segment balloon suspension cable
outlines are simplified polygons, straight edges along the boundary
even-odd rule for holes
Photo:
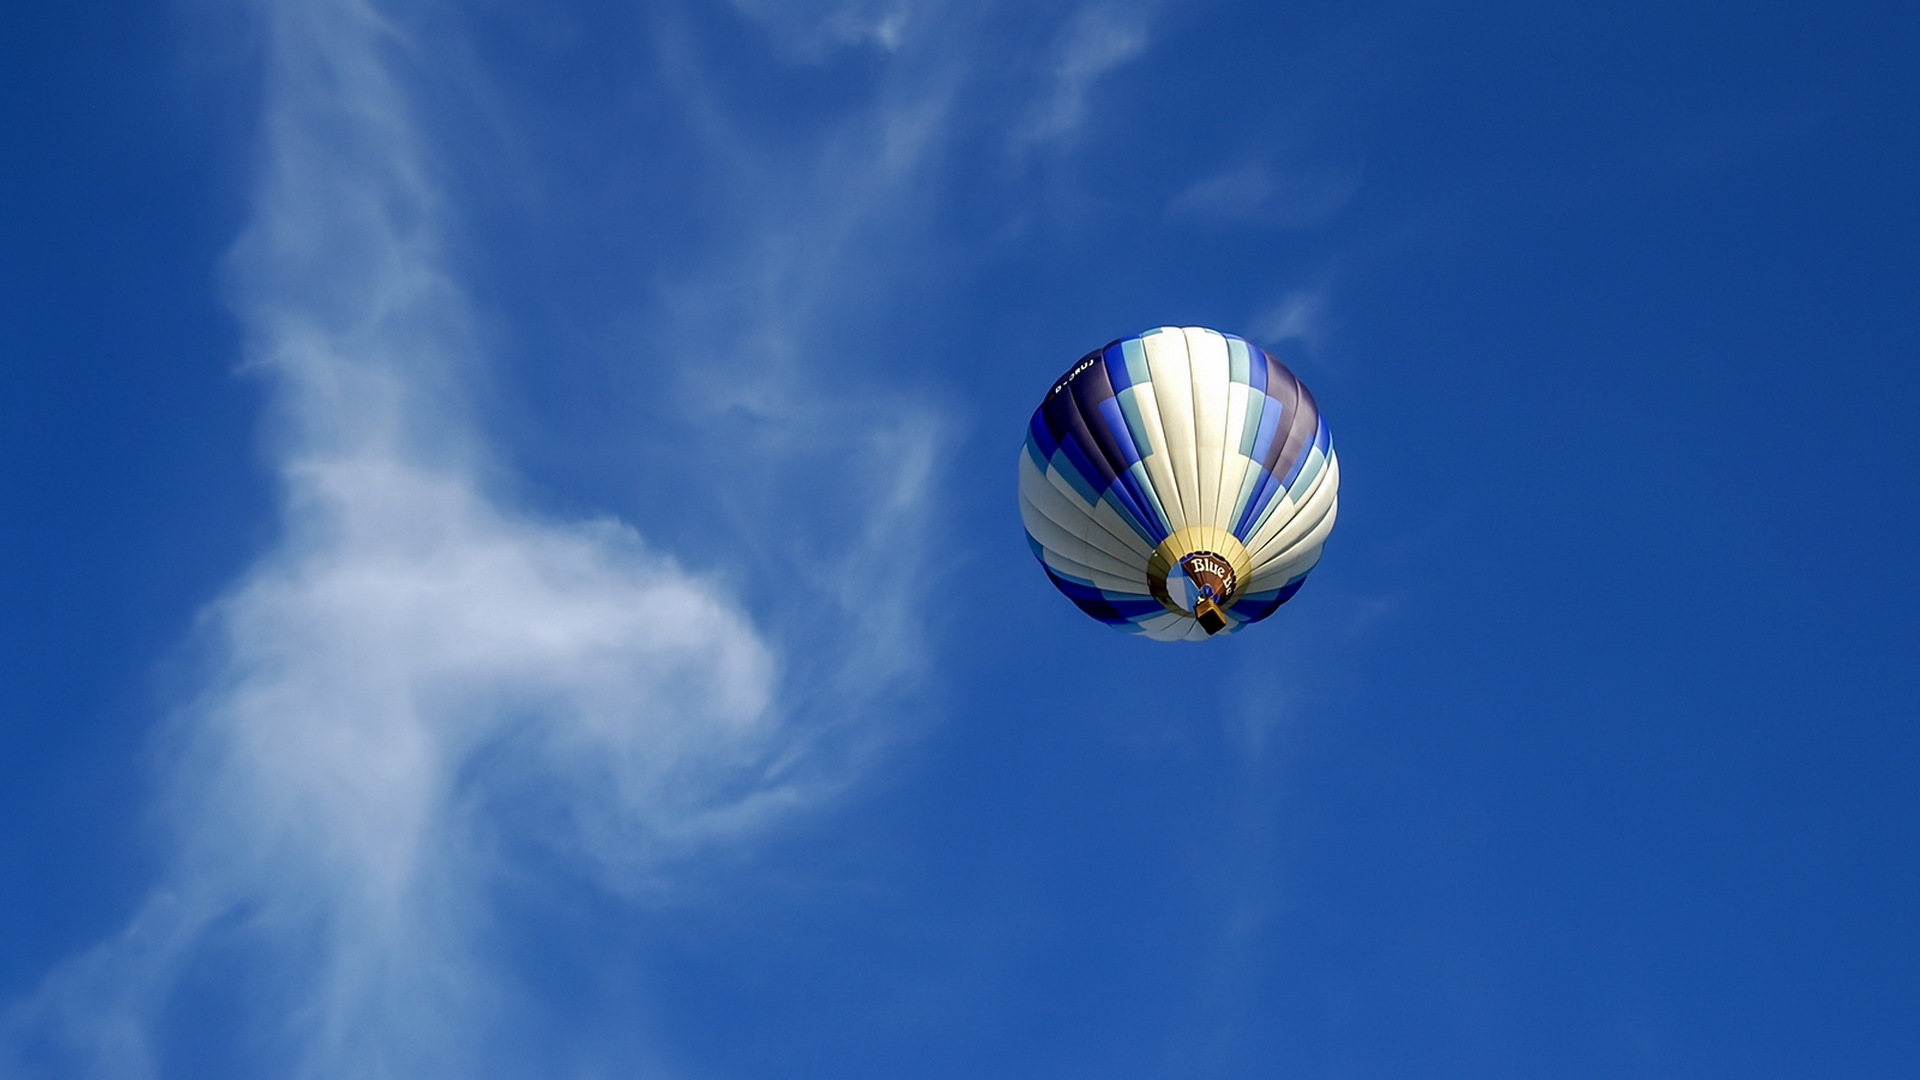
[[[1211,598],[1202,597],[1195,606],[1194,614],[1196,619],[1209,636],[1219,633],[1227,627],[1227,621],[1223,611]]]

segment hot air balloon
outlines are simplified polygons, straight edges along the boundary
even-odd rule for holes
[[[1241,338],[1204,328],[1163,327],[1117,340],[1084,356],[1053,385],[1030,422],[1019,464],[1020,505],[1030,545],[1055,586],[1089,616],[1120,629],[1161,640],[1202,640],[1264,619],[1294,596],[1317,561],[1336,517],[1339,471],[1327,425],[1307,388],[1277,359]]]

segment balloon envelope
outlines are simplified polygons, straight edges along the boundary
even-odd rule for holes
[[[1089,615],[1118,628],[1162,640],[1198,640],[1264,619],[1295,594],[1318,559],[1337,512],[1338,467],[1327,426],[1307,388],[1279,361],[1241,338],[1204,328],[1163,327],[1118,340],[1083,357],[1056,382],[1032,417],[1019,462],[1021,511],[1031,546],[1057,588]]]

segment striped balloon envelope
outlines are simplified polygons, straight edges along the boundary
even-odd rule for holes
[[[1295,594],[1316,562],[1336,518],[1339,471],[1327,425],[1307,388],[1277,359],[1241,338],[1202,328],[1164,327],[1117,340],[1084,356],[1055,383],[1032,418],[1019,463],[1021,513],[1032,548],[1055,586],[1088,615],[1118,628],[1162,640],[1199,640],[1265,619]]]

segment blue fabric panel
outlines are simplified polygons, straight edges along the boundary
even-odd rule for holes
[[[1114,473],[1104,454],[1100,452],[1096,439],[1088,429],[1070,390],[1051,394],[1042,409],[1046,416],[1047,427],[1059,441],[1062,453],[1071,461],[1094,492],[1088,501],[1096,501],[1114,479]]]
[[[1252,460],[1253,465],[1247,469],[1230,511],[1230,531],[1236,531],[1242,521],[1246,519],[1246,509],[1257,493],[1259,484],[1264,476],[1254,452],[1255,446],[1260,437],[1261,427],[1270,405],[1270,399],[1262,392],[1248,392],[1239,441],[1235,449],[1239,454]]]
[[[1253,492],[1246,502],[1232,530],[1234,536],[1244,542],[1250,542],[1258,524],[1266,509],[1283,489],[1275,477],[1262,466],[1257,471],[1257,483]]]
[[[1135,379],[1127,364],[1123,339],[1117,339],[1101,349],[1102,363],[1106,370],[1107,379],[1116,395],[1134,384]]]
[[[1233,505],[1233,519],[1237,528],[1246,514],[1246,507],[1251,503],[1259,485],[1264,481],[1266,474],[1256,466],[1247,469],[1240,489]],[[1235,531],[1236,538],[1245,541],[1246,537]]]
[[[1285,406],[1268,396],[1263,405],[1259,432],[1255,437],[1253,451],[1250,455],[1258,471],[1259,482],[1237,518],[1231,532],[1242,541],[1250,539],[1250,530],[1279,488],[1268,463],[1273,444],[1278,441],[1279,428]]]
[[[1135,503],[1123,484],[1117,482],[1104,491],[1100,498],[1111,506],[1134,532],[1144,537],[1149,536],[1155,531],[1154,517],[1150,510]]]
[[[1156,534],[1152,541],[1157,544],[1171,531],[1170,520],[1146,470],[1135,460],[1129,471],[1130,490],[1136,495],[1136,501],[1152,509],[1152,516],[1142,520],[1153,527],[1148,531]],[[1141,415],[1136,392],[1130,387],[1116,398],[1130,438],[1142,460],[1155,452],[1148,430]]]
[[[1310,436],[1317,414],[1312,413],[1310,399],[1303,400],[1300,383],[1285,366],[1268,354],[1268,395],[1282,406],[1282,425],[1259,460],[1269,472],[1284,476],[1292,459],[1291,454],[1298,452],[1299,444]],[[1289,447],[1289,441],[1297,438],[1297,442]]]
[[[1106,499],[1139,535],[1165,534],[1138,483],[1131,475],[1123,484],[1118,482],[1131,463],[1127,459],[1134,448],[1126,425],[1109,423],[1101,406],[1112,402],[1112,393],[1099,351],[1082,358],[1074,370],[1060,380],[1035,415],[1036,443],[1044,439],[1058,444],[1051,463],[1090,506]]]
[[[1286,405],[1268,395],[1263,394],[1259,422],[1248,456],[1256,463],[1271,471],[1268,459],[1274,443],[1278,438],[1281,424],[1286,415]]]
[[[1302,456],[1303,460],[1312,456],[1312,450],[1318,450],[1322,460],[1321,468],[1325,468],[1325,459],[1331,455],[1331,439],[1330,428],[1322,415],[1318,420],[1314,438],[1307,450]]]
[[[1114,491],[1111,501],[1139,534],[1148,535],[1159,531],[1156,512],[1150,511],[1141,486],[1130,477],[1115,491],[1115,486],[1140,454],[1128,426],[1119,414],[1105,415],[1101,406],[1114,398],[1102,352],[1089,353],[1056,387],[1042,407],[1048,429],[1060,439],[1062,448],[1093,492],[1090,503]]]
[[[1152,455],[1155,451],[1149,432],[1140,413],[1137,394],[1130,389],[1116,397],[1131,438],[1141,458]]]
[[[1141,533],[1151,543],[1156,545],[1165,539],[1172,531],[1170,520],[1143,464],[1137,463],[1129,469],[1129,477],[1135,489],[1144,492],[1154,516],[1148,520],[1149,527]]]
[[[1037,409],[1030,421],[1028,431],[1028,440],[1037,452],[1040,461],[1050,460],[1058,449],[1058,440],[1048,427],[1043,412]]]
[[[1286,425],[1285,438],[1276,440],[1270,467],[1278,478],[1282,489],[1290,490],[1318,433],[1321,423],[1316,404],[1307,389],[1289,374],[1289,379],[1297,405],[1292,421]]]
[[[1248,384],[1254,389],[1264,393],[1269,393],[1269,370],[1268,363],[1272,358],[1263,350],[1249,344],[1250,367]]]
[[[1304,583],[1306,575],[1301,577],[1276,590],[1241,597],[1230,610],[1230,614],[1244,623],[1258,622],[1268,617],[1296,595]]]
[[[1154,520],[1140,491],[1136,490],[1127,474],[1130,465],[1138,461],[1139,456],[1114,397],[1104,362],[1095,362],[1080,370],[1057,397],[1070,397],[1088,437],[1088,445],[1098,452],[1100,460],[1094,463],[1112,477],[1101,488],[1102,494],[1111,495],[1116,507],[1133,520],[1137,531],[1149,530]]]
[[[1317,406],[1310,393],[1286,367],[1268,354],[1264,354],[1267,362],[1269,394],[1283,409],[1285,420],[1264,447],[1256,447],[1258,462],[1269,475],[1244,509],[1234,528],[1235,535],[1245,540],[1273,500],[1288,488],[1299,470],[1321,424]],[[1268,438],[1263,429],[1262,440]]]
[[[1047,567],[1047,573],[1058,590],[1087,614],[1103,622],[1117,624],[1164,611],[1163,605],[1150,596],[1138,599],[1110,594],[1086,584],[1072,580]]]
[[[1092,487],[1091,483],[1067,455],[1064,450],[1056,453],[1049,463],[1050,467],[1059,472],[1081,499],[1090,505],[1099,501],[1101,493]]]
[[[1122,501],[1123,489],[1117,485],[1104,494],[1103,500],[1112,507],[1122,521],[1138,536],[1150,544],[1159,544],[1157,537],[1164,538],[1164,533],[1155,522],[1150,509],[1144,512],[1146,517],[1137,517],[1135,511]]]
[[[1113,446],[1114,456],[1109,460],[1120,471],[1141,460],[1142,455],[1132,437],[1120,401],[1112,396],[1099,401],[1097,422],[1103,436]]]
[[[1247,344],[1244,340],[1232,335],[1223,335],[1226,339],[1229,356],[1229,377],[1233,383],[1248,384],[1250,376],[1250,355]]]
[[[1275,472],[1283,477],[1284,483],[1289,486],[1297,475],[1318,435],[1321,425],[1319,413],[1311,394],[1304,386],[1296,382],[1300,403],[1299,414],[1289,429],[1286,446],[1276,461]]]
[[[1091,491],[1090,499],[1097,499],[1099,494],[1112,481],[1110,471],[1106,469],[1103,456],[1088,450],[1089,437],[1071,406],[1070,398],[1063,394],[1061,398],[1069,404],[1061,413],[1072,421],[1057,432],[1060,444],[1053,460],[1069,463],[1062,471],[1071,471],[1079,476]]]
[[[1126,455],[1123,460],[1111,462],[1117,469],[1116,482],[1108,491],[1116,501],[1117,507],[1124,510],[1144,535],[1160,530],[1164,515],[1156,500],[1150,497],[1151,485],[1143,480],[1147,474],[1139,467],[1141,459],[1128,428],[1120,402],[1112,397],[1101,401],[1098,423],[1110,433],[1119,450]]]
[[[1040,448],[1031,432],[1023,442],[1022,451],[1036,468],[1044,472],[1047,464],[1047,456]]]
[[[1056,586],[1065,591],[1071,589],[1083,593],[1101,593],[1102,591],[1089,580],[1072,573],[1043,559],[1043,565],[1055,580]]]
[[[1296,475],[1287,489],[1297,503],[1302,500],[1316,477],[1326,468],[1326,458],[1317,452],[1317,447],[1310,447],[1305,455],[1301,472]]]
[[[1140,458],[1107,379],[1105,365],[1101,363],[1089,367],[1073,380],[1067,393],[1072,396],[1082,422],[1102,456],[1105,467],[1124,487],[1127,469]],[[1144,504],[1136,492],[1126,491],[1124,501],[1143,522],[1147,521]]]
[[[1130,475],[1112,485],[1103,493],[1103,497],[1138,534],[1148,537],[1157,531],[1156,518],[1151,505],[1141,505],[1129,489],[1132,485]]]
[[[1050,390],[1048,396],[1049,400],[1061,393],[1068,384],[1076,378],[1088,367],[1100,362],[1103,350],[1097,349],[1086,353],[1056,381]]]
[[[1309,457],[1312,446],[1308,444],[1302,448],[1290,466],[1291,475],[1284,477],[1274,473],[1262,472],[1263,482],[1260,490],[1250,502],[1244,526],[1247,535],[1239,538],[1249,539],[1258,529],[1273,502],[1293,490],[1300,469]]]
[[[1144,346],[1138,338],[1126,338],[1121,343],[1122,354],[1128,373],[1128,383],[1132,385],[1150,381],[1150,369],[1147,362]]]
[[[1318,425],[1314,440],[1302,453],[1300,465],[1296,469],[1295,475],[1288,480],[1286,487],[1289,492],[1302,491],[1312,483],[1315,476],[1326,467],[1326,456],[1330,448],[1330,432],[1323,417]],[[1311,472],[1306,471],[1308,463],[1317,462]],[[1316,458],[1315,450],[1319,452]]]
[[[1036,558],[1044,567],[1046,564],[1046,552],[1044,546],[1030,533],[1026,534],[1030,549]]]
[[[1240,454],[1257,461],[1254,450],[1270,400],[1263,392],[1254,392],[1250,391],[1247,395],[1240,439],[1237,449]]]

